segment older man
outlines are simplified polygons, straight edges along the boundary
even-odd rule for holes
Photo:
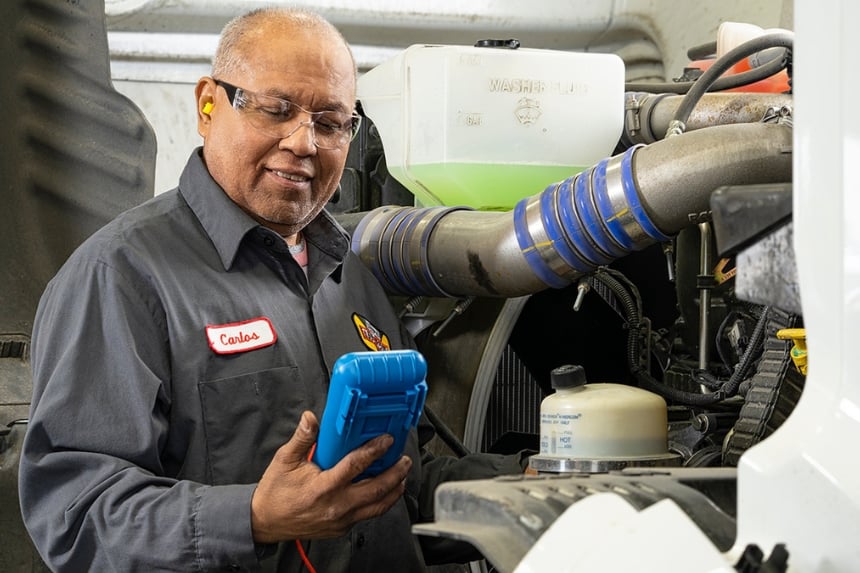
[[[198,129],[205,142],[191,157],[176,188],[117,218],[79,248],[48,286],[36,314],[32,351],[34,387],[30,424],[21,461],[20,494],[25,523],[45,561],[58,571],[298,570],[315,566],[321,571],[421,571],[426,559],[409,525],[429,516],[435,483],[453,477],[482,477],[521,470],[516,457],[478,456],[421,463],[420,444],[429,434],[413,431],[404,456],[383,474],[353,483],[353,479],[389,448],[391,437],[380,437],[355,450],[327,472],[307,460],[316,436],[333,361],[346,352],[412,346],[380,286],[349,250],[348,236],[323,209],[336,190],[358,120],[354,112],[355,67],[349,47],[335,28],[317,15],[301,11],[266,8],[229,22],[222,35],[211,74],[197,83]]]

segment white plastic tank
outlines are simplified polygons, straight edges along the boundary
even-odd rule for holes
[[[509,210],[522,198],[536,194],[552,183],[568,178],[611,154],[619,139],[623,122],[624,64],[616,55],[516,48],[504,43],[487,47],[439,45],[414,45],[363,75],[358,81],[358,95],[364,110],[380,131],[389,173],[414,193],[419,205],[462,205],[485,210]]]

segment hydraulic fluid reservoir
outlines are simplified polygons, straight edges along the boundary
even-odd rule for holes
[[[551,371],[551,382],[555,392],[542,401],[540,412],[540,454],[531,458],[530,466],[536,471],[606,471],[640,465],[674,465],[680,461],[680,456],[668,452],[668,424],[666,403],[660,396],[638,388],[621,384],[603,383],[587,384],[584,370],[579,365],[565,365]]]
[[[616,55],[519,48],[510,50],[511,42],[503,42],[504,47],[414,45],[363,75],[358,82],[358,95],[365,113],[375,124],[382,139],[387,167],[392,176],[414,193],[418,203],[424,206],[466,206],[486,210],[510,210],[521,198],[537,194],[552,183],[568,178],[611,154],[623,130],[624,64]]]

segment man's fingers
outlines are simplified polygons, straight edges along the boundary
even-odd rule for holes
[[[315,415],[309,411],[304,411],[294,433],[290,440],[277,451],[277,457],[280,462],[286,464],[294,464],[307,461],[309,455],[313,446],[316,442],[319,429],[319,424]]]
[[[405,481],[412,464],[411,458],[403,455],[398,461],[385,471],[376,476],[359,482],[355,484],[355,491],[359,493],[361,497],[367,500],[369,504],[375,500],[384,498],[391,492],[397,492],[398,497],[402,492]]]
[[[412,464],[411,460],[406,456],[404,456],[390,468],[376,477],[360,482],[354,486],[357,492],[369,502],[358,508],[354,516],[355,520],[363,520],[382,515],[401,497],[405,489],[406,477]]]
[[[383,455],[394,442],[393,438],[389,434],[384,434],[372,439],[361,446],[350,452],[337,464],[329,470],[330,474],[337,480],[342,480],[346,483],[350,482],[364,472],[372,463]]]
[[[377,476],[354,483],[351,481],[391,447],[393,440],[390,436],[380,436],[351,452],[333,468],[325,472],[305,461],[318,433],[317,419],[309,412],[305,412],[292,438],[278,450],[272,463],[266,470],[251,499],[252,529],[255,541],[263,543],[299,538],[313,539],[340,535],[356,522],[381,515],[390,509],[403,494],[406,478],[413,463],[409,457],[403,456],[391,467]]]

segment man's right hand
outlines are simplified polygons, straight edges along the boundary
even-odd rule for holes
[[[307,459],[319,432],[319,422],[313,413],[305,411],[291,440],[279,448],[256,488],[251,501],[251,522],[254,541],[258,543],[272,543],[286,540],[334,537],[344,534],[356,522],[384,514],[404,493],[406,477],[413,462],[405,455],[382,474],[355,483],[352,482],[393,444],[393,437],[386,435],[377,437],[351,452],[336,465],[325,472]]]

